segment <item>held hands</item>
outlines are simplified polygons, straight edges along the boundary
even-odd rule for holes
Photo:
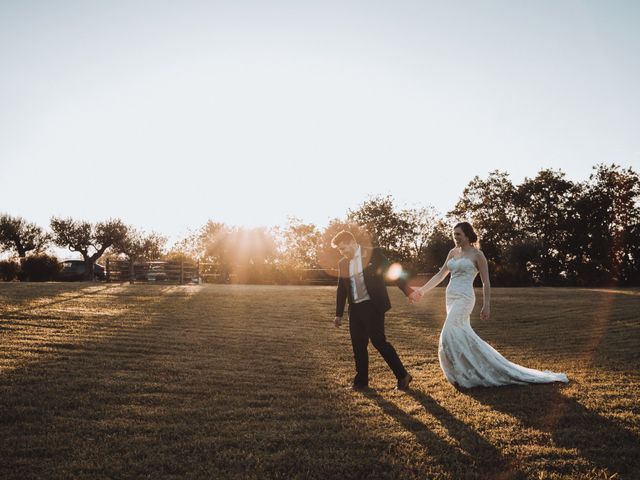
[[[424,294],[420,288],[416,288],[409,296],[409,299],[410,303],[415,304],[417,303],[423,298]]]
[[[480,319],[484,321],[489,319],[490,317],[490,308],[485,306],[486,307],[483,307],[480,313]]]
[[[334,321],[334,325],[337,329],[338,328],[341,326],[342,322],[342,317],[338,316],[335,316]]]

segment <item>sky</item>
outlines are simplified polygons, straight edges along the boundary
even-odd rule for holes
[[[372,195],[392,195],[401,207],[433,206],[443,214],[452,208],[469,181],[497,169],[509,172],[515,184],[545,168],[562,169],[571,180],[586,181],[594,164],[611,163],[640,169],[640,1],[605,1],[303,1],[60,1],[0,0],[0,210],[47,227],[52,215],[95,221],[116,217],[147,231],[153,230],[176,239],[211,220],[245,226],[282,226],[290,215],[321,226],[355,208]]]

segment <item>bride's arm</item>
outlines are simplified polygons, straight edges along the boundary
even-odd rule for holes
[[[491,289],[490,281],[488,271],[488,266],[486,258],[482,251],[478,251],[478,255],[477,259],[478,267],[481,279],[483,286],[483,306],[480,315],[481,320],[488,320],[490,316],[490,311]]]
[[[435,287],[443,281],[446,277],[449,272],[449,270],[445,263],[440,269],[439,272],[435,275],[424,285],[417,290],[422,295],[423,295],[430,290]]]
[[[444,263],[436,275],[433,276],[426,284],[421,287],[417,289],[411,294],[410,299],[414,303],[420,300],[424,295],[427,292],[438,285],[445,279],[449,272],[447,264],[452,255],[452,251],[450,251]]]

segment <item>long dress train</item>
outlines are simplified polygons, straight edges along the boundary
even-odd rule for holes
[[[447,316],[439,339],[439,363],[449,383],[466,388],[481,386],[498,386],[514,384],[568,382],[567,376],[563,373],[536,370],[518,365],[506,359],[496,350],[478,336],[470,326],[470,316],[475,304],[473,281],[478,272],[473,261],[466,257],[451,258],[447,264],[452,275],[446,291],[446,302]]]

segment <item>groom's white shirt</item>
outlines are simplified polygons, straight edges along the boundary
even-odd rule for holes
[[[359,245],[354,256],[349,263],[349,273],[353,296],[355,303],[360,303],[370,299],[364,280],[363,267],[362,263],[361,248]]]

